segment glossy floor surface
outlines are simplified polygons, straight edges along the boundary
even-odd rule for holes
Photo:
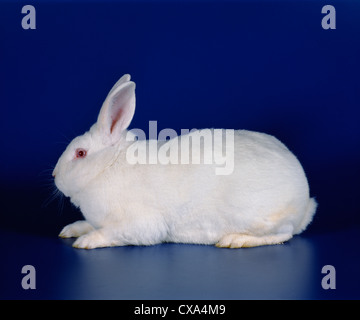
[[[360,231],[357,227],[335,232],[297,236],[287,243],[281,245],[244,249],[221,249],[211,246],[172,244],[164,244],[148,247],[124,247],[89,250],[74,249],[71,245],[73,240],[69,239],[65,240],[56,237],[3,231],[0,233],[1,269],[0,299],[7,299],[360,299],[360,257],[357,245],[360,241]],[[36,289],[23,290],[21,283],[24,276],[21,272],[23,265],[34,265]],[[336,289],[322,289],[322,279],[330,274],[321,272],[324,265],[332,265],[335,269],[335,277],[332,281],[329,276],[326,283],[334,282]]]

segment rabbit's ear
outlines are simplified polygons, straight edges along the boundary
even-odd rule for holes
[[[103,138],[104,143],[112,145],[118,141],[122,132],[127,129],[134,115],[135,109],[135,83],[130,81],[125,81],[110,91],[99,113],[97,124]],[[123,76],[118,82],[119,82],[125,77]]]
[[[128,74],[124,74],[114,85],[108,94],[108,96],[112,94],[120,85],[126,82],[129,82],[131,78],[132,77]]]

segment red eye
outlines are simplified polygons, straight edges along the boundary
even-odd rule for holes
[[[85,149],[79,148],[77,150],[76,148],[75,154],[76,158],[85,158],[87,153],[87,151]]]

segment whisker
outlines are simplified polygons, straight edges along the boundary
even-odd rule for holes
[[[57,199],[58,199],[58,211],[61,215],[64,209],[65,199],[64,194],[59,190],[57,188],[54,182],[54,177],[53,179],[52,173],[54,169],[54,164],[52,165],[48,165],[48,168],[43,169],[42,171],[38,173],[38,177],[40,177],[42,181],[42,184],[46,190],[48,195],[47,197],[43,202],[41,206],[43,208],[47,207]],[[55,144],[67,145],[72,141],[66,135],[61,132],[58,133],[67,141],[60,141]]]
[[[52,179],[52,176],[53,168],[48,168],[50,169],[45,169],[39,172],[38,175],[40,177],[46,177],[50,179]]]
[[[60,215],[62,215],[64,208],[65,198],[63,194],[63,192],[62,194],[59,190],[59,196],[58,211]]]
[[[53,191],[45,201],[43,202],[42,207],[43,208],[47,207],[50,203],[52,203],[58,196],[59,198],[59,193],[61,193],[58,189],[54,189]]]

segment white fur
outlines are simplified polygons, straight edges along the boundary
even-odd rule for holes
[[[89,131],[73,140],[58,161],[53,173],[56,185],[82,212],[86,220],[66,226],[59,235],[63,237],[79,237],[74,243],[75,247],[88,249],[98,247],[132,245],[149,245],[165,242],[174,242],[204,244],[215,244],[221,247],[247,247],[280,243],[303,231],[311,221],[316,209],[316,201],[309,197],[309,187],[303,170],[297,158],[279,141],[270,135],[242,130],[235,131],[234,144],[234,170],[231,175],[214,175],[214,165],[204,164],[129,164],[126,159],[126,149],[132,142],[126,141],[126,130],[134,114],[135,108],[135,84],[131,82],[129,75],[124,75],[111,90],[100,111],[98,120]],[[77,148],[87,149],[87,156],[83,158],[75,158],[75,152]],[[148,141],[138,141],[134,143],[148,143]]]

